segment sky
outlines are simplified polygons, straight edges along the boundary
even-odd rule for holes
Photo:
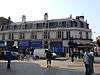
[[[10,16],[12,21],[16,22],[20,22],[21,20],[22,15],[26,15],[27,21],[41,20],[44,19],[44,13],[46,13],[47,12],[49,16],[49,19],[65,18],[69,17],[70,14],[72,14],[73,18],[76,16],[78,16],[83,15],[87,21],[90,25],[91,26],[89,26],[92,31],[93,36],[92,36],[95,41],[95,37],[100,35],[99,32],[100,30],[99,29],[100,21],[99,23],[100,19],[99,20],[100,16],[100,0],[0,0],[0,17],[3,17],[8,18],[8,16]]]

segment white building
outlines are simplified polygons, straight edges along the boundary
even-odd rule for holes
[[[91,34],[92,36],[91,29],[89,29],[89,24],[85,21],[84,20],[84,16],[77,16],[76,19],[73,19],[72,16],[69,18],[58,19],[54,19],[48,20],[48,15],[49,14],[45,13],[44,18],[44,20],[34,21],[26,21],[26,17],[27,16],[23,15],[22,20],[22,22],[11,23],[10,25],[1,25],[0,30],[0,40],[3,41],[12,41],[17,42],[22,40],[25,41],[23,40],[30,41],[40,41],[42,42],[41,47],[46,47],[43,45],[47,44],[48,46],[48,48],[50,48],[55,51],[58,50],[58,51],[60,50],[64,51],[68,46],[68,44],[70,37],[73,37],[73,41],[77,42],[79,44],[88,44],[92,41]],[[33,48],[39,48],[37,47],[39,46],[35,47]]]

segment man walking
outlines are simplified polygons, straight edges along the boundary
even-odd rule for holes
[[[92,74],[91,71],[91,57],[89,48],[87,48],[86,52],[84,54],[84,61],[86,72],[85,70],[85,75],[91,75]]]
[[[90,65],[91,64],[90,68],[92,75],[94,72],[94,65],[93,67],[94,59],[94,54],[92,50],[90,52],[91,63],[90,61]]]
[[[6,58],[7,62],[8,60],[7,65],[7,69],[11,69],[11,65],[10,67],[12,55],[10,46],[8,46],[6,52],[6,56],[5,54]]]
[[[48,69],[51,65],[51,62],[52,54],[50,50],[46,50],[46,54],[47,62],[47,67]]]

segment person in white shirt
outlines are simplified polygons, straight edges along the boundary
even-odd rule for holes
[[[90,63],[91,59],[90,61],[90,53],[89,48],[87,48],[84,54],[84,58],[85,70],[85,75],[91,75],[90,66],[91,66]]]

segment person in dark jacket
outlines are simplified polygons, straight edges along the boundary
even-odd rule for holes
[[[10,47],[7,47],[6,54],[5,56],[7,61],[8,61],[7,64],[7,69],[11,69],[10,63],[11,65],[11,60],[12,56],[11,49]]]
[[[47,68],[51,66],[51,62],[52,54],[50,50],[47,50],[46,52],[47,64]]]

